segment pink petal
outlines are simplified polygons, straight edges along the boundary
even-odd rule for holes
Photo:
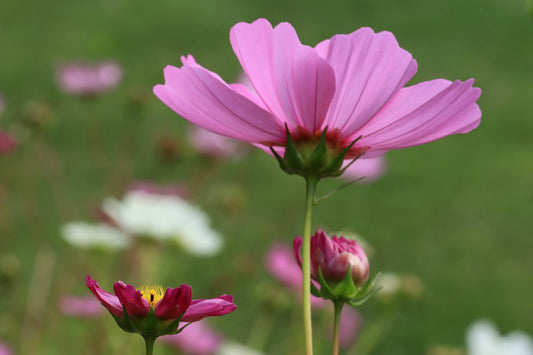
[[[356,133],[356,135],[364,135],[359,144],[370,146],[373,151],[381,152],[423,144],[452,134],[468,132],[478,126],[480,122],[481,113],[476,101],[481,93],[481,89],[472,87],[473,79],[464,82],[458,81],[452,82],[442,79],[437,79],[402,89],[366,126]]]
[[[224,339],[222,335],[210,328],[205,321],[200,321],[188,325],[181,333],[174,335],[168,335],[160,337],[161,341],[171,344],[188,355],[213,355],[217,353]],[[180,323],[179,328],[185,326],[185,324]]]
[[[146,317],[150,311],[150,307],[148,302],[143,298],[140,291],[136,290],[133,286],[126,284],[120,281],[114,283],[114,291],[121,303],[125,308],[129,316],[134,317]]]
[[[324,120],[335,90],[335,78],[332,68],[311,48],[301,44],[293,27],[287,23],[281,23],[273,29],[268,21],[260,19],[251,24],[239,23],[232,28],[230,36],[234,50],[257,93],[272,112],[292,129],[301,126],[312,132],[316,131],[321,125]]]
[[[300,268],[293,258],[290,248],[287,247],[281,244],[276,244],[268,251],[266,259],[266,268],[271,275],[272,275],[288,288],[297,289],[301,288],[302,280],[302,273]]]
[[[223,295],[213,299],[207,299],[193,300],[190,306],[185,313],[181,319],[182,322],[192,322],[197,321],[206,317],[213,316],[219,316],[224,315],[233,311],[236,309],[236,305],[233,302],[233,297],[229,295]]]
[[[329,111],[324,126],[339,128],[342,135],[350,135],[370,120],[410,79],[416,72],[417,66],[410,53],[400,48],[393,34],[389,32],[374,33],[371,28],[362,28],[348,35],[336,35],[329,40],[321,43],[316,47],[316,51],[325,57],[334,70],[336,79],[336,91]]]
[[[93,294],[100,302],[105,307],[115,316],[122,317],[123,313],[123,308],[117,296],[104,291],[100,287],[96,281],[92,279],[89,275],[87,275],[86,284]]]
[[[176,319],[186,311],[190,304],[192,299],[192,288],[188,285],[184,284],[179,287],[174,289],[170,288],[167,289],[163,297],[157,304],[155,308],[155,314],[157,318],[165,320],[170,319]]]
[[[187,60],[183,60],[184,64],[182,68],[167,66],[164,71],[165,79],[165,84],[154,86],[154,94],[176,112],[191,122],[206,129],[225,136],[246,142],[276,142],[282,144],[285,140],[284,129],[269,112],[264,110],[249,99],[235,91],[218,77],[204,68]]]
[[[346,169],[346,170],[341,176],[342,179],[352,180],[364,178],[357,183],[364,184],[369,183],[375,181],[383,176],[387,169],[387,164],[385,158],[382,156],[366,159],[364,155],[363,157],[358,159]]]

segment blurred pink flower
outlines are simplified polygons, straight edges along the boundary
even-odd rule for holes
[[[122,78],[122,68],[118,63],[111,61],[103,61],[105,62],[89,63],[75,62],[64,65],[59,68],[56,73],[56,77],[57,83],[61,90],[68,94],[76,96],[94,96],[103,93],[112,89],[118,85]]]
[[[191,144],[195,150],[204,155],[216,159],[230,158],[235,159],[243,158],[243,151],[238,142],[207,130],[197,126],[193,126],[188,131],[188,137]]]
[[[227,84],[216,74],[197,64],[192,56],[182,57],[182,67],[167,66],[164,70],[165,84],[154,86],[154,94],[174,111],[196,125],[222,135],[258,146],[268,152],[270,147],[274,147],[280,155],[284,154],[288,129],[297,148],[315,144],[327,126],[327,148],[336,154],[360,137],[343,158],[349,160],[364,153],[367,158],[380,155],[390,150],[410,147],[430,142],[452,134],[469,132],[480,124],[481,112],[476,102],[482,91],[473,87],[473,79],[463,82],[438,79],[404,87],[417,70],[417,64],[410,54],[399,46],[393,34],[389,32],[375,33],[371,28],[362,28],[348,35],[337,35],[312,47],[301,44],[293,27],[287,23],[281,23],[274,28],[266,19],[260,19],[252,23],[238,23],[230,30],[230,38],[233,49],[254,88],[254,93],[241,84]]]
[[[182,198],[188,198],[188,193],[187,189],[183,186],[178,184],[162,185],[151,182],[140,181],[132,184],[127,188],[127,192],[138,191],[154,195],[169,196],[176,196]]]
[[[363,184],[372,182],[382,177],[386,171],[387,168],[385,159],[382,155],[377,157],[367,159],[361,158],[356,161],[348,167],[341,177],[348,180],[352,180],[359,179],[365,177],[357,183]]]
[[[363,320],[361,314],[354,308],[349,306],[345,306],[342,310],[340,319],[339,334],[339,345],[344,348],[348,348],[353,344],[360,332],[363,324]]]
[[[71,316],[86,318],[96,318],[101,316],[104,312],[104,310],[101,306],[100,302],[91,295],[81,297],[77,297],[68,295],[62,297],[59,301],[59,307],[61,311],[64,315]]]
[[[293,253],[289,247],[281,243],[276,243],[269,250],[266,257],[266,268],[269,273],[278,280],[286,287],[297,292],[301,295],[302,283],[302,271],[294,259]],[[327,304],[326,300],[311,295],[311,305],[315,307],[323,307]]]
[[[319,229],[311,238],[310,244],[311,262],[311,276],[314,280],[319,281],[319,269],[325,281],[333,283],[338,283],[344,279],[349,268],[355,285],[359,285],[365,282],[369,275],[369,263],[365,252],[355,240],[335,236],[329,237],[323,230]],[[302,239],[299,235],[294,241],[293,246],[294,255],[299,265],[302,265],[301,251]]]
[[[12,137],[6,133],[2,131],[0,131],[0,155],[10,153],[15,150],[18,144],[16,140]]]
[[[223,336],[212,329],[208,326],[206,321],[202,320],[203,321],[196,322],[189,325],[179,334],[175,335],[167,335],[160,338],[162,341],[174,346],[185,354],[190,355],[213,355],[217,353],[223,341]],[[180,328],[186,324],[180,324],[179,328]]]
[[[0,342],[0,355],[14,355],[14,353],[11,349],[6,343]]]

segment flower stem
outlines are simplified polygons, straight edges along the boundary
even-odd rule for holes
[[[309,176],[306,180],[306,195],[305,210],[302,252],[302,301],[303,311],[304,335],[306,355],[313,355],[312,332],[310,289],[311,278],[310,271],[310,246],[311,230],[312,210],[316,187],[318,180]]]
[[[144,337],[146,350],[146,355],[153,355],[153,350],[156,337]]]
[[[341,311],[344,304],[343,302],[334,302],[334,315],[333,336],[333,344],[332,355],[338,355],[339,353],[339,335],[340,317]]]

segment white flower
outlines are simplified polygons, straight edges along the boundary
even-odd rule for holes
[[[263,355],[262,353],[255,350],[234,342],[225,342],[221,347],[217,355]]]
[[[222,238],[219,233],[210,228],[209,217],[201,210],[176,195],[168,195],[138,190],[134,190],[127,193],[122,202],[115,199],[106,199],[103,204],[103,209],[124,231],[133,235],[149,237],[160,240],[173,240],[179,244],[186,250],[192,254],[207,256],[217,254],[222,246]]]
[[[521,331],[513,331],[504,336],[500,335],[494,324],[487,320],[479,320],[472,324],[467,331],[467,335],[466,339],[468,351],[468,355],[533,355],[533,340],[529,335]]]
[[[62,236],[64,240],[73,246],[81,248],[101,248],[113,250],[120,250],[128,248],[130,246],[131,242],[130,238],[119,230],[103,224],[93,224],[81,222],[70,222],[62,227]]]

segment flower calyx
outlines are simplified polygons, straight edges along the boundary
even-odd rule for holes
[[[277,160],[282,170],[291,175],[295,174],[302,176],[306,179],[313,179],[317,181],[326,177],[335,177],[340,175],[348,168],[343,166],[346,156],[352,147],[361,137],[357,138],[342,150],[329,148],[326,137],[327,135],[327,126],[322,132],[319,139],[306,139],[295,142],[286,124],[286,144],[283,157],[274,150],[274,148],[270,147],[271,151]],[[317,137],[313,134],[312,137]],[[357,156],[354,161],[359,157]]]

